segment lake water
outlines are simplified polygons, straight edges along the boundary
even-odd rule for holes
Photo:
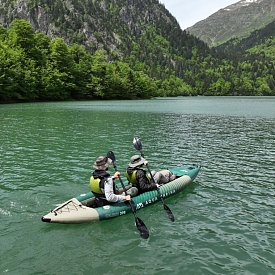
[[[15,104],[0,106],[0,165],[0,274],[164,274],[275,274],[275,97],[182,97],[135,101],[109,101]],[[92,164],[97,156],[112,150],[116,154],[118,170],[124,171],[132,155],[136,153],[131,141],[135,135],[142,139],[144,153],[152,168],[158,169],[186,164],[200,164],[202,169],[195,182],[180,194],[165,200],[177,219],[173,224],[167,218],[160,202],[139,211],[138,215],[151,231],[149,240],[140,239],[132,214],[101,222],[75,225],[41,223],[41,216],[49,212],[57,204],[89,190],[89,180]]]

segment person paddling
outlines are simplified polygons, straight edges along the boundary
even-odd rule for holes
[[[173,179],[174,179],[174,177],[169,170],[163,170],[158,172],[154,171],[152,171],[152,176],[153,174],[154,182],[151,178],[150,175],[147,174],[145,169],[144,166],[148,165],[148,161],[146,161],[143,157],[138,155],[135,155],[131,157],[131,158],[126,171],[126,176],[128,180],[132,185],[133,186],[138,188],[139,194],[149,191],[155,190],[155,189],[160,187],[160,184],[164,184],[168,182]]]
[[[130,201],[132,197],[129,195],[125,195],[124,193],[120,194],[116,187],[114,180],[120,176],[120,172],[116,171],[112,177],[107,171],[112,161],[110,158],[102,156],[98,156],[92,166],[95,169],[90,178],[90,185],[91,191],[95,196],[95,203],[92,207],[98,207],[117,202],[125,200]]]

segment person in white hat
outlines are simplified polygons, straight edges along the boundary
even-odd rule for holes
[[[132,185],[138,189],[139,194],[159,188],[159,184],[152,181],[149,175],[147,175],[146,171],[143,167],[145,164],[145,167],[148,163],[144,158],[138,155],[135,155],[131,157],[131,158],[126,171],[126,176],[128,180]]]
[[[130,201],[132,196],[123,194],[118,194],[114,180],[120,176],[120,172],[115,172],[112,177],[107,171],[112,161],[110,158],[102,156],[98,156],[92,166],[95,169],[90,178],[90,184],[91,192],[95,195],[96,199],[96,207],[97,207],[116,202],[125,200]]]
[[[148,191],[155,190],[155,189],[160,187],[160,184],[164,184],[170,181],[175,179],[175,175],[171,175],[173,174],[168,170],[162,170],[158,172],[154,171],[152,171],[152,175],[154,179],[153,181],[150,176],[151,175],[148,175],[146,170],[144,167],[149,163],[143,157],[138,155],[135,155],[131,157],[131,158],[126,171],[126,176],[128,180],[132,185],[132,186],[137,188],[139,193],[140,194]]]

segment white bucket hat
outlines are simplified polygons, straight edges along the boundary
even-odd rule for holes
[[[143,165],[146,160],[142,157],[138,155],[135,155],[131,157],[130,160],[130,164],[129,162],[128,166],[133,168]]]

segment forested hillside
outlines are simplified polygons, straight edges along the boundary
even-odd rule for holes
[[[177,22],[165,8],[156,0],[143,1],[101,0],[96,1],[60,0],[28,0],[12,1],[0,0],[0,21],[2,25],[0,32],[0,100],[4,102],[11,101],[82,99],[105,98],[145,98],[155,96],[199,95],[275,95],[274,60],[257,53],[258,58],[237,59],[229,54],[221,54],[219,50],[209,48],[205,43],[181,30]],[[26,20],[13,19],[18,17]]]
[[[242,39],[234,38],[216,48],[220,53],[224,53],[231,56],[231,57],[236,56],[242,57],[245,55],[247,58],[251,54],[261,55],[268,58],[275,59],[275,20],[263,28],[255,31],[251,33],[249,37]]]
[[[66,45],[62,38],[58,38],[51,40],[45,35],[39,32],[35,33],[32,28],[31,24],[23,20],[15,19],[8,30],[0,28],[0,101],[24,101],[47,100],[83,99],[106,98],[146,98],[151,97],[157,94],[159,89],[156,82],[141,71],[133,71],[127,63],[119,61],[108,62],[105,52],[100,49],[93,54],[86,51],[84,47],[76,44]]]

